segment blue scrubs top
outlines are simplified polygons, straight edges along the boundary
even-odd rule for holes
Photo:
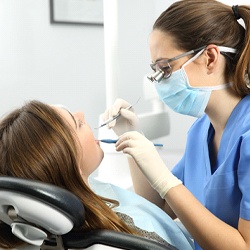
[[[212,172],[211,170],[208,145],[213,136],[214,130],[207,116],[205,115],[197,120],[189,130],[186,148],[184,156],[172,171],[174,175],[183,181],[183,183],[205,207],[220,219],[237,229],[239,217],[250,221],[250,94],[240,101],[233,111],[227,123],[222,136],[216,162]],[[195,249],[201,249],[197,244]]]

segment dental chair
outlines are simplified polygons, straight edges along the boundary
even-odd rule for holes
[[[78,198],[70,192],[66,190],[53,185],[46,184],[38,181],[9,177],[0,177],[0,223],[4,223],[10,226],[12,233],[30,246],[35,246],[30,249],[40,249],[44,250],[57,249],[80,249],[97,250],[116,249],[139,250],[156,250],[177,249],[171,245],[166,246],[156,242],[140,237],[124,233],[107,230],[95,230],[82,233],[78,233],[73,229],[76,229],[84,223],[85,212],[84,207]]]

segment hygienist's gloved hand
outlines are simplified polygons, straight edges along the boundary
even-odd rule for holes
[[[122,151],[127,154],[133,157],[139,167],[146,177],[153,188],[159,193],[163,199],[167,193],[171,188],[176,186],[182,183],[179,179],[174,176],[165,165],[157,151],[153,143],[146,138],[142,134],[135,132],[128,132],[122,135],[119,139],[116,144],[116,151]]]
[[[120,112],[121,116],[116,119],[108,124],[107,125],[108,129],[112,128],[117,135],[119,136],[124,133],[130,131],[138,131],[139,129],[139,120],[137,116],[134,112],[134,108],[126,109],[131,105],[126,101],[124,100],[119,98],[114,102],[113,106],[107,109],[101,117],[104,122],[110,119],[116,115]]]

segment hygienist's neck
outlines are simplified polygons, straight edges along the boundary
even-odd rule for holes
[[[236,95],[232,88],[231,87],[224,89],[220,90],[212,91],[208,105],[205,111],[209,118],[211,123],[216,131],[222,133],[223,133],[224,129],[229,118],[232,112],[242,98]]]

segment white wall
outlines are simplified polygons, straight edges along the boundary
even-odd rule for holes
[[[249,5],[249,1],[247,0],[218,0],[221,2],[230,6],[234,5],[238,5],[236,4],[241,5],[245,5],[243,4]]]
[[[93,126],[97,121],[97,114],[101,112],[105,103],[105,97],[101,93],[105,92],[104,76],[103,33],[103,26],[91,26],[83,25],[79,26],[63,25],[51,25],[49,15],[49,0],[0,0],[0,31],[1,35],[0,44],[0,82],[1,96],[0,115],[28,99],[39,99],[51,103],[63,103],[71,109],[84,109],[87,118]],[[96,96],[95,100],[92,98]]]

